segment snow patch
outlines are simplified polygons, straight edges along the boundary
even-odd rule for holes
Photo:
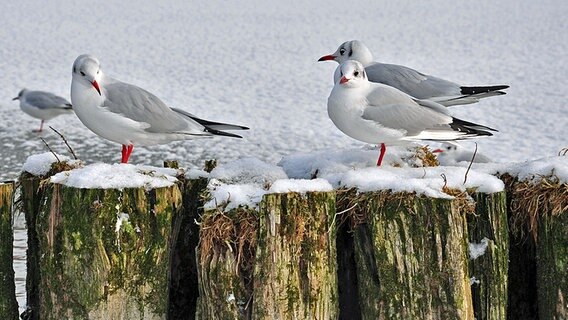
[[[217,167],[210,173],[210,177],[227,183],[245,183],[262,184],[262,185],[271,183],[279,179],[284,179],[288,178],[286,174],[282,168],[262,161],[256,158],[243,158]]]
[[[485,164],[480,164],[475,166],[476,170],[485,172],[494,175],[507,173],[517,178],[521,181],[526,181],[534,183],[539,183],[543,177],[549,177],[553,176],[558,178],[560,183],[568,183],[568,156],[553,156],[534,160],[515,163]]]
[[[488,238],[484,237],[481,241],[480,243],[469,243],[469,256],[471,260],[475,260],[476,259],[484,254],[485,254],[487,248],[490,240]]]
[[[274,182],[268,191],[268,193],[284,193],[293,192],[302,193],[318,191],[324,192],[327,191],[332,191],[333,189],[332,185],[326,180],[319,178],[311,180],[301,179],[281,179]]]
[[[412,152],[403,148],[390,148],[394,149],[390,157],[390,162],[397,163],[400,167],[386,165],[375,167],[376,155],[376,150],[353,149],[329,152],[320,152],[309,154],[298,154],[289,156],[282,159],[279,164],[291,178],[301,178],[318,177],[326,180],[335,188],[348,187],[356,187],[360,191],[364,192],[380,190],[390,190],[394,192],[412,192],[438,198],[453,198],[442,191],[444,186],[465,191],[466,188],[477,188],[478,192],[492,193],[504,190],[504,185],[502,181],[490,174],[471,170],[467,173],[467,179],[465,179],[467,169],[462,167],[425,167],[415,168],[410,166],[415,164],[415,158],[411,157]]]
[[[57,158],[53,153],[49,152],[45,152],[45,153],[34,155],[29,156],[26,160],[23,166],[22,170],[36,176],[42,176],[48,173],[51,168],[51,164],[58,162]],[[57,154],[60,161],[70,161],[70,158],[66,156]]]
[[[147,189],[166,187],[173,185],[177,180],[177,169],[146,166],[139,166],[128,164],[109,164],[97,163],[81,168],[59,173],[51,177],[51,182],[62,184],[71,187],[93,189],[91,188],[109,189],[113,188],[116,189],[145,187]]]

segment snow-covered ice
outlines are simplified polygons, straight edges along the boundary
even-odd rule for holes
[[[361,145],[338,131],[327,117],[326,105],[336,64],[315,61],[348,39],[360,39],[366,43],[378,61],[401,64],[468,85],[505,83],[511,85],[507,95],[490,98],[473,105],[450,108],[454,116],[500,129],[496,136],[478,140],[480,152],[500,162],[520,161],[553,155],[566,146],[565,76],[568,72],[565,55],[568,50],[567,22],[568,2],[553,0],[520,3],[510,0],[496,2],[485,0],[468,3],[439,0],[424,2],[357,1],[352,6],[363,10],[343,11],[343,1],[269,2],[256,0],[234,3],[213,0],[199,4],[176,0],[167,3],[126,1],[107,6],[94,6],[86,2],[61,1],[47,5],[41,0],[23,2],[6,2],[0,15],[3,25],[0,41],[2,67],[0,101],[0,174],[3,179],[15,179],[26,156],[46,151],[37,134],[31,132],[37,125],[36,121],[19,110],[17,101],[11,101],[23,87],[49,91],[69,99],[72,63],[79,54],[90,53],[98,57],[110,76],[143,87],[159,96],[168,105],[186,110],[206,119],[238,123],[251,127],[242,139],[220,139],[180,142],[152,147],[136,147],[131,162],[159,166],[164,159],[179,160],[182,167],[201,165],[205,159],[216,158],[223,162],[253,156],[272,164],[292,153],[351,147]],[[114,163],[119,161],[119,145],[101,139],[84,127],[74,115],[54,118],[47,123],[64,134],[81,159],[88,163],[101,162]],[[46,128],[43,136],[56,152],[66,154],[65,147],[54,133]]]

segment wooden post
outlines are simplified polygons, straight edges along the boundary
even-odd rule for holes
[[[173,225],[172,236],[172,242],[169,289],[168,319],[195,319],[197,307],[197,301],[199,294],[197,273],[198,269],[196,257],[196,249],[199,241],[200,233],[198,222],[203,214],[203,200],[202,195],[207,186],[208,180],[204,178],[189,180],[183,180],[180,184],[182,191],[183,205],[183,209],[181,214],[175,217]]]
[[[100,319],[165,319],[168,299],[167,281],[169,262],[169,245],[173,218],[178,214],[181,207],[181,195],[177,186],[148,190],[137,188],[120,190],[110,189],[79,189],[48,183],[39,189],[35,179],[29,179],[23,187],[22,193],[33,198],[24,197],[23,208],[30,208],[26,212],[29,231],[38,243],[29,246],[28,257],[32,259],[32,274],[28,273],[30,288],[35,300],[32,306],[32,318],[49,319],[79,318]],[[39,198],[32,195],[44,195]]]
[[[336,319],[339,313],[338,304],[336,254],[335,239],[336,235],[335,216],[335,192],[309,192],[305,196],[297,193],[279,194],[270,194],[265,196],[260,206],[260,218],[254,275],[253,313],[255,319]]]
[[[351,199],[339,199],[341,210],[348,210],[354,230],[354,251],[357,272],[359,309],[362,319],[473,319],[473,310],[468,271],[468,253],[466,213],[459,201],[455,200],[428,198],[402,193],[393,194],[387,191],[358,194],[354,192],[346,192],[340,195]]]
[[[557,215],[541,215],[539,225],[538,240],[536,248],[537,274],[538,301],[539,319],[568,319],[568,212],[563,212]]]
[[[475,319],[481,320],[486,319],[506,319],[507,315],[508,271],[509,263],[509,234],[506,210],[506,194],[504,191],[490,194],[474,193],[473,197],[476,203],[475,213],[467,215],[469,238],[469,242],[477,244],[488,244],[484,254],[470,261],[469,266]]]
[[[21,208],[25,216],[27,231],[26,271],[26,299],[27,309],[25,312],[25,318],[29,320],[39,320],[40,299],[39,301],[40,271],[39,263],[40,257],[40,252],[38,236],[36,232],[36,221],[38,216],[39,208],[44,196],[44,189],[39,187],[42,177],[36,176],[25,172],[21,174],[19,179],[21,187]]]
[[[295,193],[265,195],[261,201],[259,211],[241,208],[225,213],[213,209],[206,212],[201,223],[201,236],[198,253],[200,298],[198,304],[199,318],[208,319],[335,319],[338,314],[338,304],[334,218],[335,214],[335,192],[314,192],[303,195]]]
[[[568,319],[568,185],[562,183],[554,176],[542,177],[540,181],[520,181],[509,176],[501,177],[506,183],[509,202],[509,223],[511,230],[511,249],[509,275],[509,309],[508,316],[512,319]]]
[[[254,264],[258,226],[257,212],[248,208],[238,208],[225,213],[217,210],[209,210],[204,213],[200,223],[200,235],[197,253],[199,297],[197,303],[197,319],[251,319],[252,293],[253,288],[252,279],[252,268]]]
[[[13,262],[13,231],[12,208],[14,189],[14,182],[0,182],[0,319],[13,320],[18,320],[18,306],[15,294],[15,288]]]

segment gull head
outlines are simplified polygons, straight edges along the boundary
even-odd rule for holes
[[[350,40],[352,41],[347,41],[341,44],[337,50],[333,53],[329,55],[322,56],[318,61],[324,61],[333,60],[341,64],[342,63],[348,60],[355,60],[360,62],[364,65],[370,64],[373,60],[372,54],[365,44],[360,41],[356,40]]]
[[[88,86],[90,86],[95,90],[101,95],[100,87],[99,84],[103,74],[100,68],[100,62],[96,57],[86,54],[78,56],[73,65],[72,77],[74,81],[78,81]]]
[[[338,68],[339,72],[339,78],[336,82],[336,85],[341,85],[345,87],[360,87],[369,82],[368,81],[365,69],[361,63],[357,61],[352,60],[348,60],[340,64]]]
[[[20,100],[27,90],[28,89],[23,88],[25,89],[23,89],[19,92],[17,97],[16,97],[11,100]]]

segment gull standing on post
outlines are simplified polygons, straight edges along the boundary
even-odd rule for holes
[[[394,145],[403,144],[419,140],[444,141],[465,139],[480,136],[491,136],[494,129],[452,117],[444,106],[431,101],[415,99],[395,88],[383,84],[368,82],[365,69],[360,62],[349,60],[340,65],[340,78],[333,88],[328,99],[328,115],[336,126],[344,133],[354,139],[371,144],[380,144],[381,148],[377,166],[381,165],[386,149],[387,144]]]
[[[361,41],[355,40],[343,42],[333,54],[323,56],[317,61],[322,61],[333,60],[339,63],[349,60],[355,60],[360,62],[364,66],[369,81],[385,84],[394,87],[415,98],[431,100],[446,106],[468,104],[477,102],[482,98],[506,94],[505,92],[499,91],[510,87],[506,85],[484,86],[463,86],[450,81],[422,73],[408,67],[392,64],[386,64],[373,61],[373,56],[369,49]],[[337,68],[334,75],[334,82],[337,82],[339,76]]]
[[[77,115],[86,127],[98,135],[108,140],[122,144],[122,158],[121,163],[127,163],[134,145],[152,145],[169,143],[175,140],[182,140],[219,135],[240,138],[241,136],[221,130],[247,130],[247,127],[236,125],[214,122],[198,118],[192,114],[178,109],[169,107],[153,94],[139,87],[119,81],[104,75],[100,67],[99,59],[90,55],[81,55],[74,61],[72,73],[71,98]]]
[[[42,132],[44,121],[48,120],[62,114],[71,113],[73,112],[71,103],[70,103],[65,99],[48,92],[40,91],[32,91],[24,89],[19,92],[18,96],[11,100],[20,100],[20,107],[22,111],[35,118],[41,119],[40,129],[33,131],[38,132]]]

